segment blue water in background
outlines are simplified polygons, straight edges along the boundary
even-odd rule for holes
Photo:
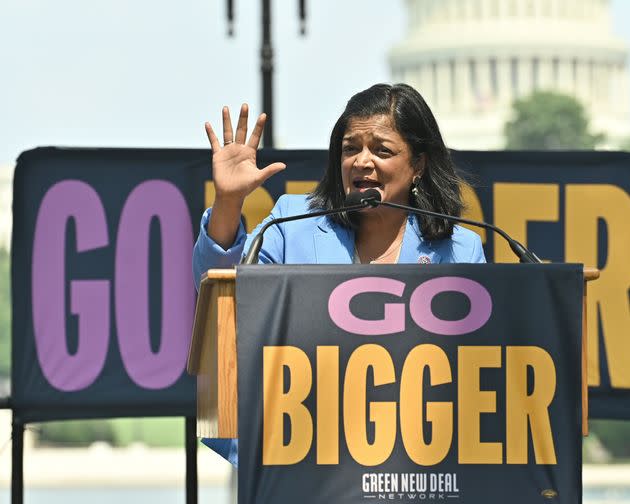
[[[146,503],[155,504],[186,504],[185,488],[159,487],[138,487],[110,488],[89,487],[87,488],[49,488],[25,489],[24,504],[142,504]],[[221,487],[199,487],[198,504],[229,504],[229,489]],[[0,504],[10,504],[10,489],[0,489]]]
[[[596,503],[608,503],[623,504],[630,503],[630,487],[599,487],[595,488],[589,488],[583,492],[583,504]],[[630,480],[630,473],[628,477]]]
[[[25,489],[24,504],[142,504],[146,503],[157,504],[185,504],[185,492],[184,488],[160,487],[144,487],[106,488],[91,487],[74,489],[64,488],[49,488]],[[630,487],[601,487],[584,490],[583,504],[603,503],[616,504],[630,504]],[[229,489],[222,487],[199,487],[199,504],[229,504]],[[0,489],[0,504],[10,504],[10,489]]]

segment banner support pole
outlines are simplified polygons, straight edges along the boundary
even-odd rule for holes
[[[12,428],[12,467],[11,490],[11,504],[23,504],[24,485],[23,472],[24,438],[24,424],[18,416],[13,411]]]
[[[186,504],[198,504],[198,480],[197,457],[196,417],[185,417],[185,439],[186,461]]]

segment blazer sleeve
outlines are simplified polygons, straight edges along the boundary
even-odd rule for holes
[[[234,242],[229,248],[225,249],[218,244],[208,235],[206,229],[213,208],[206,209],[201,219],[198,237],[193,249],[192,268],[195,285],[198,291],[201,277],[204,272],[212,268],[230,268],[239,263],[245,252],[249,249],[252,240],[258,233],[264,224],[272,219],[290,215],[290,200],[284,194],[278,200],[272,210],[270,215],[266,218],[248,235],[241,221]],[[281,224],[270,227],[265,233],[264,240],[259,256],[259,263],[284,263],[284,233]]]
[[[206,228],[213,209],[209,208],[204,213],[201,219],[198,237],[193,249],[192,263],[193,275],[193,279],[197,290],[199,290],[200,279],[203,273],[209,269],[214,268],[230,268],[240,260],[246,239],[246,234],[242,221],[240,224],[233,244],[226,250],[214,241],[207,233]]]

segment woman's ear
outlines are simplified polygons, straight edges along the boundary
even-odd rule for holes
[[[415,161],[413,165],[414,169],[414,176],[422,177],[425,171],[426,163],[427,156],[426,153],[421,153],[420,155]]]

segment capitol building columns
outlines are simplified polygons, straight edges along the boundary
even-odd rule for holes
[[[571,61],[567,58],[559,59],[558,68],[558,82],[556,90],[562,93],[571,95],[575,96],[573,73],[573,66]]]
[[[607,98],[604,83],[606,68],[605,64],[594,62],[593,67],[592,83],[593,89],[592,95],[593,97],[593,108],[600,110],[605,110],[605,105]]]
[[[541,57],[538,61],[538,78],[537,89],[544,90],[550,90],[554,88],[553,67],[553,59],[549,55],[545,55],[545,57]]]
[[[519,60],[518,77],[518,89],[519,97],[523,97],[528,96],[535,91],[533,75],[534,70],[533,59],[531,58],[522,58]]]
[[[471,111],[472,107],[472,98],[471,93],[472,87],[470,77],[469,60],[465,58],[455,60],[455,77],[456,89],[453,107],[454,112],[459,111],[463,113],[467,113]]]
[[[493,98],[490,80],[490,65],[488,59],[483,58],[476,61],[473,60],[473,67],[474,72],[472,76],[474,80],[474,91],[477,107],[482,110],[488,108],[493,103]]]
[[[498,91],[497,106],[502,109],[508,108],[513,100],[513,96],[511,72],[511,60],[507,57],[502,57],[497,60],[497,73]]]
[[[630,106],[626,46],[611,33],[609,0],[406,0],[409,18],[408,32],[403,41],[391,50],[389,57],[393,80],[407,82],[418,89],[435,112],[447,142],[455,148],[486,149],[500,149],[504,147],[503,126],[510,115],[513,99],[526,97],[536,90],[550,90],[573,95],[583,104],[597,127],[607,135],[610,147],[630,136]]]
[[[427,101],[430,105],[435,105],[433,101],[433,88],[432,63],[428,62],[423,62],[419,68],[419,76],[418,80],[419,88],[425,97]]]
[[[438,84],[437,94],[438,93],[436,104],[439,108],[449,112],[451,111],[453,101],[452,94],[452,80],[449,61],[442,61],[437,64],[437,70],[436,81]]]
[[[592,100],[592,91],[589,76],[589,64],[585,59],[578,61],[576,68],[576,91],[575,96],[582,104],[589,104]]]

